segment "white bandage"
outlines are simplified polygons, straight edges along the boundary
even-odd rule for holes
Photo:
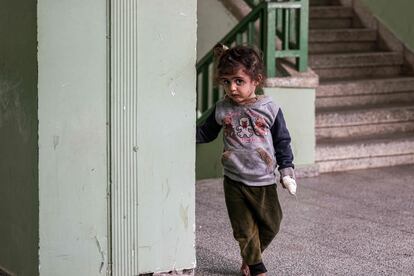
[[[284,176],[282,179],[284,185],[288,190],[291,195],[295,195],[296,193],[297,185],[295,180],[289,176]]]

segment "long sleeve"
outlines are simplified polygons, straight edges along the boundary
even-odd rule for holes
[[[215,118],[215,108],[216,110],[215,106],[212,111],[204,122],[199,126],[197,126],[196,131],[196,143],[207,143],[213,141],[218,135],[220,131],[222,126],[218,124]]]
[[[283,169],[289,168],[292,172],[294,167],[293,162],[293,155],[290,144],[291,142],[291,138],[285,122],[283,114],[281,108],[279,110],[274,123],[271,129],[272,136],[273,140],[273,145],[275,150],[276,160],[280,171],[287,171]]]

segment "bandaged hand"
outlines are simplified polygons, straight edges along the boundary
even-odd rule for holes
[[[297,185],[296,181],[290,176],[284,176],[282,179],[282,185],[288,190],[291,195],[296,195]]]

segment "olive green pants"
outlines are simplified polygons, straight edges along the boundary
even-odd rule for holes
[[[240,182],[232,180],[225,176],[224,179],[224,186],[225,200],[229,217],[233,231],[234,238],[238,241],[240,248],[242,259],[246,264],[251,265],[262,262],[262,253],[267,247],[279,231],[280,224],[282,219],[282,211],[280,205],[276,188],[276,184],[259,187],[248,186]]]

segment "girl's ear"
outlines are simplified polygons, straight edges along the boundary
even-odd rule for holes
[[[256,84],[257,85],[261,85],[264,79],[262,74],[258,74],[255,80]]]
[[[214,58],[218,59],[222,56],[224,52],[228,50],[229,48],[223,44],[219,43],[218,43],[214,46],[213,51]]]

